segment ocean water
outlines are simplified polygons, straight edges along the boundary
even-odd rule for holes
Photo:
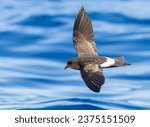
[[[145,110],[150,109],[150,6],[150,1],[146,0],[96,0],[92,1],[85,0],[81,1],[71,0],[9,0],[5,0],[0,2],[0,10],[1,14],[0,19],[0,109],[39,109],[43,110],[70,109],[128,109]],[[82,4],[88,13],[92,21],[94,29],[95,41],[96,41],[98,54],[111,57],[120,56],[125,56],[126,61],[132,65],[118,68],[104,69],[104,73],[106,81],[102,88],[100,93],[95,93],[88,89],[84,83],[80,75],[80,72],[70,69],[64,70],[67,60],[73,57],[77,57],[77,54],[73,46],[72,38],[73,26],[75,17]]]

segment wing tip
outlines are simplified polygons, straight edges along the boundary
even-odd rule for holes
[[[78,14],[83,13],[81,12],[85,13],[86,12],[83,5],[82,5],[79,10]]]
[[[85,10],[83,4],[80,8],[80,10]]]
[[[99,73],[99,71],[96,72],[95,75],[94,75],[90,79],[91,82],[90,85],[92,85],[93,87],[91,87],[92,89],[91,90],[97,93],[100,92],[101,89],[101,87],[104,83],[105,81],[104,75],[102,73]],[[95,87],[94,87],[95,86]]]
[[[101,85],[100,87],[94,87],[90,85],[92,84],[89,84],[85,83],[90,90],[96,93],[99,93],[101,89]]]
[[[96,81],[95,79],[89,79],[87,80],[89,81],[85,82],[89,89],[96,93],[99,93],[101,89],[101,87],[104,83],[105,80],[103,78],[102,82],[101,80],[97,81],[99,80]]]
[[[101,92],[100,91],[100,89],[91,90],[94,92],[97,93]]]

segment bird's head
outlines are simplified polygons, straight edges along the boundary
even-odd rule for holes
[[[72,58],[74,59],[70,59],[67,63],[67,64],[64,69],[70,68],[73,69],[79,70],[79,60],[76,58]]]

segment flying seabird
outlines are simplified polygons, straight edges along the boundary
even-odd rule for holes
[[[79,11],[76,17],[74,25],[73,34],[73,38],[74,46],[77,52],[78,56],[78,58],[73,58],[68,61],[66,66],[65,69],[68,68],[74,69],[76,70],[80,70],[81,75],[85,83],[88,87],[90,89],[95,92],[99,92],[101,88],[105,81],[105,78],[103,74],[103,68],[107,68],[123,66],[128,65],[130,65],[124,61],[124,56],[114,57],[116,58],[111,58],[103,56],[99,56],[97,53],[96,46],[94,38],[93,30],[91,21],[87,13],[82,6]]]

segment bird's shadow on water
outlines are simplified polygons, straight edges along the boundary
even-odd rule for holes
[[[18,108],[16,109],[23,110],[100,110],[117,109],[121,109],[138,110],[146,110],[150,108],[144,107],[143,107],[131,105],[124,103],[119,103],[115,102],[117,103],[110,101],[111,102],[107,101],[100,101],[89,99],[70,98],[67,99],[55,100],[49,101],[39,102],[35,104],[29,108],[30,107],[25,108],[27,107],[22,108]],[[38,105],[39,107],[35,107]],[[40,107],[40,105],[41,105],[43,106]]]

